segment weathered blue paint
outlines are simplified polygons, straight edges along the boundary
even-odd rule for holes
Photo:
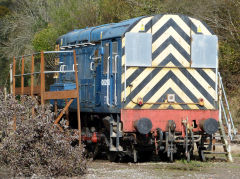
[[[103,40],[118,38],[122,36],[127,30],[130,26],[142,18],[144,17],[138,17],[133,19],[123,21],[118,23],[114,23],[102,25],[100,26],[85,28],[86,29],[75,30],[64,35],[59,38],[57,42],[63,46],[65,46],[73,44],[78,44],[82,43],[87,42],[91,43],[96,42]],[[102,34],[102,40],[101,37],[101,32]],[[61,44],[61,40],[62,38],[62,42]]]
[[[116,39],[101,41],[103,42],[92,46],[91,45],[84,47],[74,48],[76,52],[78,67],[78,71],[80,102],[81,112],[111,113],[119,113],[121,105],[121,67],[121,38]],[[75,77],[73,72],[71,73],[60,73],[59,79],[52,85],[50,86],[50,90],[53,91],[68,90],[75,89]],[[110,63],[110,75],[109,100],[110,104],[109,107],[106,103],[107,90],[107,86],[101,84],[101,81],[107,79],[107,75],[103,73],[103,66],[104,64],[103,55],[101,55],[101,49],[107,42],[109,45]],[[116,88],[117,96],[117,105],[115,105],[114,97],[115,87],[115,78],[111,64],[113,63],[112,44],[113,41],[118,43],[118,51],[117,72]],[[66,65],[64,70],[73,70],[73,56],[67,53],[60,56],[60,63]],[[92,62],[95,62],[93,58],[95,54],[95,50],[99,50],[97,56],[102,58],[96,63],[92,64],[93,70],[89,69]],[[77,104],[75,99],[69,108],[73,111],[77,110]],[[65,100],[58,100],[58,105],[62,108],[65,104]],[[53,104],[53,101],[50,102]]]
[[[88,43],[94,43],[94,45],[80,46],[76,46],[71,49],[77,50],[76,52],[78,67],[79,93],[81,112],[111,113],[120,113],[121,103],[121,57],[122,53],[121,43],[121,39],[126,31],[133,25],[144,17],[139,17],[132,19],[123,21],[118,23],[114,23],[72,31],[60,37],[57,42],[60,46],[64,46]],[[75,89],[75,78],[74,73],[60,73],[59,77],[54,84],[50,86],[50,91],[67,90]],[[107,105],[106,101],[107,91],[107,85],[102,85],[102,80],[107,80],[107,75],[103,73],[104,59],[104,51],[103,47],[107,42],[109,44],[110,68],[109,76],[110,80],[109,93],[109,101],[110,105]],[[60,62],[65,65],[65,70],[73,70],[73,55],[67,53],[60,56]],[[117,102],[115,105],[115,75],[112,66],[115,56],[112,52],[113,50],[113,42],[117,42],[118,48],[117,49],[118,58],[117,62],[116,89]],[[75,99],[70,107],[70,110],[77,111],[77,104]],[[66,104],[64,100],[58,100],[58,105],[62,107]],[[97,56],[101,57],[98,61],[92,58]],[[90,65],[94,69],[90,70]]]

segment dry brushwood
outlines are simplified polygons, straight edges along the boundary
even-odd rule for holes
[[[59,132],[57,128],[53,126],[53,115],[48,104],[44,109],[40,106],[30,97],[24,96],[18,101],[14,99],[10,94],[5,101],[3,94],[0,91],[0,137],[1,141],[0,148],[0,166],[7,168],[11,171],[13,176],[20,176],[29,177],[33,175],[42,176],[50,176],[54,177],[61,176],[80,176],[84,174],[86,170],[86,160],[83,155],[84,147],[74,146],[71,145],[71,141],[75,138],[65,133]],[[16,116],[17,124],[16,132],[12,130],[12,120],[15,112]],[[35,110],[35,115],[30,114],[33,106]]]

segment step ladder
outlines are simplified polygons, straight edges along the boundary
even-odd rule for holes
[[[203,153],[206,154],[225,154],[225,157],[226,155],[228,161],[233,162],[233,159],[231,153],[231,148],[230,144],[231,142],[225,132],[224,126],[221,119],[219,119],[219,132],[213,135],[212,138],[212,146],[211,150],[208,151],[208,150]],[[223,147],[223,151],[221,152],[217,151],[219,152],[214,151],[216,150],[216,146],[221,146]],[[218,141],[220,142],[217,142]]]
[[[202,152],[200,158],[201,156],[202,161],[206,161],[205,155],[210,154],[212,154],[215,159],[215,156],[220,154],[224,154],[229,162],[233,162],[233,159],[231,153],[231,149],[230,142],[231,142],[225,132],[224,126],[221,119],[219,119],[219,131],[216,133],[210,136],[206,136],[204,144],[202,146],[204,149],[201,151],[199,152]],[[223,151],[217,151],[216,153],[216,147],[218,146],[222,146]]]
[[[117,115],[117,119],[116,122],[111,114],[110,121],[110,143],[109,150],[112,151],[123,151],[123,149],[121,145],[120,144],[120,138],[122,137],[122,133],[120,119],[119,115]]]
[[[234,125],[234,124],[230,110],[229,105],[227,98],[222,81],[222,79],[220,73],[218,73],[219,81],[219,86],[218,90],[219,94],[219,132],[215,134],[210,137],[210,143],[208,144],[203,144],[209,146],[207,149],[202,152],[205,154],[225,154],[225,157],[226,155],[228,161],[233,162],[233,160],[231,152],[231,146],[230,144],[232,140],[233,140],[237,133],[237,131]],[[222,146],[223,148],[223,152],[215,152],[216,146]],[[220,140],[220,143],[216,143],[216,140]],[[225,130],[225,126],[227,130],[227,135],[225,131]],[[224,99],[222,99],[222,98],[222,93],[224,97]],[[225,120],[223,121],[223,116]]]
[[[224,116],[225,122],[225,124],[227,128],[228,137],[230,140],[231,141],[233,140],[237,133],[237,129],[235,128],[234,124],[230,110],[229,105],[222,81],[222,78],[219,72],[218,71],[219,83],[219,98],[220,104],[219,108],[221,117],[222,120],[222,111]],[[224,97],[224,99],[222,99],[222,98],[222,93]]]

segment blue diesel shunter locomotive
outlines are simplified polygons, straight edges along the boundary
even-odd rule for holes
[[[140,158],[154,153],[159,155],[166,153],[171,161],[175,152],[184,152],[189,159],[192,153],[195,142],[197,144],[200,155],[203,155],[205,138],[217,132],[218,126],[218,118],[219,114],[218,105],[217,73],[218,71],[217,38],[206,24],[197,19],[182,15],[163,14],[154,16],[140,17],[116,23],[109,24],[72,31],[62,36],[56,41],[61,51],[75,50],[77,59],[82,128],[82,139],[90,153],[95,155],[101,151],[107,151],[109,159],[113,161],[121,156],[130,156],[136,161]],[[60,56],[59,63],[61,73],[50,89],[54,91],[76,89],[74,73],[66,73],[73,69],[73,60],[67,52]],[[70,106],[70,111],[73,117],[77,109],[76,99]],[[57,105],[64,106],[63,101],[59,100]],[[76,120],[72,118],[70,122]]]

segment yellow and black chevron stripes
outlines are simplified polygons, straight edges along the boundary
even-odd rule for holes
[[[127,67],[125,73],[125,55],[124,51],[125,47],[125,39],[123,36],[122,41],[122,91],[121,96],[123,102],[126,94],[126,101],[123,103],[125,108],[133,109],[137,108],[146,109],[167,109],[171,108],[176,109],[215,109],[215,102],[217,99],[215,88],[216,74],[214,69],[191,69],[191,35],[197,33],[205,34],[207,35],[212,34],[211,30],[204,24],[200,21],[183,15],[168,15],[158,15],[151,17],[147,17],[142,19],[129,30],[131,32],[139,32],[144,24],[146,33],[152,33],[152,67],[142,68],[144,67]],[[175,94],[177,104],[171,105],[162,103],[166,98],[166,94]],[[138,97],[143,97],[144,102],[148,103],[141,107],[135,104]],[[203,98],[205,102],[204,107],[197,105],[199,98]],[[126,78],[126,91],[124,91],[125,80]]]
[[[209,26],[207,26],[200,21],[196,19],[192,18],[189,18],[193,24],[192,26],[196,26],[194,28],[196,29],[197,27],[197,33],[201,33],[206,35],[210,35],[213,34],[209,28],[207,27]],[[195,33],[195,32],[196,31],[192,32]]]
[[[145,68],[141,67],[136,70],[127,80],[127,86],[126,93],[127,97],[125,103],[125,108],[132,109],[150,109],[148,108],[157,109],[166,109],[170,104],[153,104],[156,103],[160,103],[165,101],[168,94],[176,94],[176,103],[182,103],[179,105],[171,105],[172,108],[177,109],[215,109],[215,82],[208,77],[208,74],[201,69],[172,68]],[[141,107],[136,104],[135,103],[139,97],[143,98],[144,103],[147,103]],[[204,107],[192,103],[198,103],[200,98],[204,99],[205,103]],[[144,71],[148,71],[142,79],[143,76],[138,74]],[[195,76],[199,77],[196,81]]]
[[[155,18],[154,22],[157,21],[155,22],[152,28],[153,34],[152,57],[154,66],[155,65],[164,66],[160,63],[164,60],[161,59],[162,54],[165,50],[167,47],[171,46],[177,50],[181,55],[181,61],[179,56],[179,61],[179,62],[183,62],[183,66],[189,67],[190,65],[190,33],[190,28],[188,28],[189,30],[187,33],[183,30],[186,26],[180,19],[178,15],[164,15],[159,18]],[[173,51],[167,50],[169,54],[171,53],[175,55],[175,51]],[[177,54],[174,56],[177,56],[178,58]]]

